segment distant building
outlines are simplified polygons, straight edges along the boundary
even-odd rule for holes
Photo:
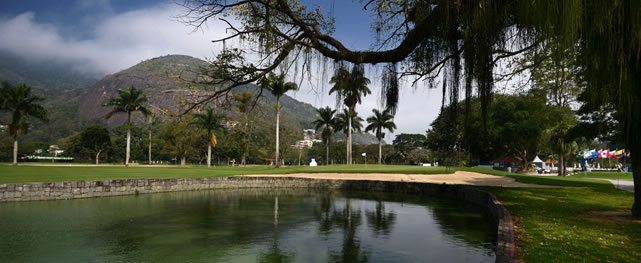
[[[297,141],[295,145],[292,145],[293,148],[301,149],[304,148],[310,148],[312,147],[314,143],[319,143],[323,141],[316,139],[316,130],[312,129],[303,129],[303,140],[301,140]]]

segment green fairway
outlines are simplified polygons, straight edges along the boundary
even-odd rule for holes
[[[38,182],[107,179],[146,178],[187,178],[251,174],[300,173],[399,173],[428,174],[451,173],[457,170],[476,172],[511,177],[520,182],[534,184],[561,186],[564,188],[517,188],[479,187],[495,194],[513,215],[516,227],[517,257],[523,261],[536,262],[585,261],[636,262],[641,256],[641,251],[635,249],[641,246],[641,225],[626,222],[594,221],[586,219],[589,213],[597,211],[610,211],[627,212],[632,204],[634,194],[615,189],[610,183],[597,178],[610,178],[617,175],[593,173],[586,176],[570,176],[566,177],[546,176],[528,176],[481,168],[460,168],[401,166],[356,165],[351,166],[285,167],[277,169],[266,166],[232,167],[142,167],[103,166],[97,167],[47,166],[18,166],[0,165],[0,183],[23,182]],[[632,175],[620,173],[621,178]]]
[[[586,173],[583,172],[579,173],[575,174],[577,175],[573,175],[573,177],[598,178],[609,179],[614,179],[614,180],[618,179],[625,180],[632,180],[632,173],[628,172],[588,172]]]
[[[276,169],[269,166],[230,167],[226,166],[208,168],[203,166],[187,167],[156,167],[134,166],[129,167],[119,166],[32,166],[26,165],[20,166],[0,165],[0,183],[41,182],[75,181],[80,180],[128,179],[145,178],[194,178],[256,174],[318,173],[394,173],[417,174],[441,174],[454,172],[454,170],[443,167],[397,166],[357,165],[347,166],[341,165],[309,167],[305,166],[297,166],[283,167]]]

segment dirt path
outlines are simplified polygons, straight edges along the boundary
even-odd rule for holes
[[[552,186],[528,184],[517,182],[512,178],[501,176],[497,176],[471,172],[458,171],[452,174],[432,174],[428,175],[418,174],[396,174],[374,173],[366,173],[362,174],[354,173],[301,173],[287,174],[265,175],[244,175],[254,177],[292,177],[301,178],[324,179],[347,180],[366,180],[389,181],[415,182],[456,184],[468,185],[489,186],[514,187],[527,187],[548,188]]]

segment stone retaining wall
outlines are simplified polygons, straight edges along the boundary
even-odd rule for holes
[[[246,188],[297,188],[334,189],[364,191],[377,191],[392,192],[444,197],[467,201],[487,208],[497,228],[497,239],[496,262],[514,262],[514,237],[512,220],[508,211],[497,200],[492,194],[469,186],[440,184],[355,180],[333,180],[279,177],[218,177],[216,178],[186,179],[136,179],[40,183],[0,184],[0,202],[71,199],[139,194],[195,190]]]

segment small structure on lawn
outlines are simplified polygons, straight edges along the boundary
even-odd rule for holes
[[[537,154],[532,162],[533,166],[535,166],[535,168],[543,168],[544,163],[538,156]]]
[[[510,167],[512,172],[514,172],[518,171],[522,169],[521,164],[522,166],[522,159],[519,157],[508,156],[504,156],[490,161],[493,165],[493,169],[507,171],[508,167]]]

